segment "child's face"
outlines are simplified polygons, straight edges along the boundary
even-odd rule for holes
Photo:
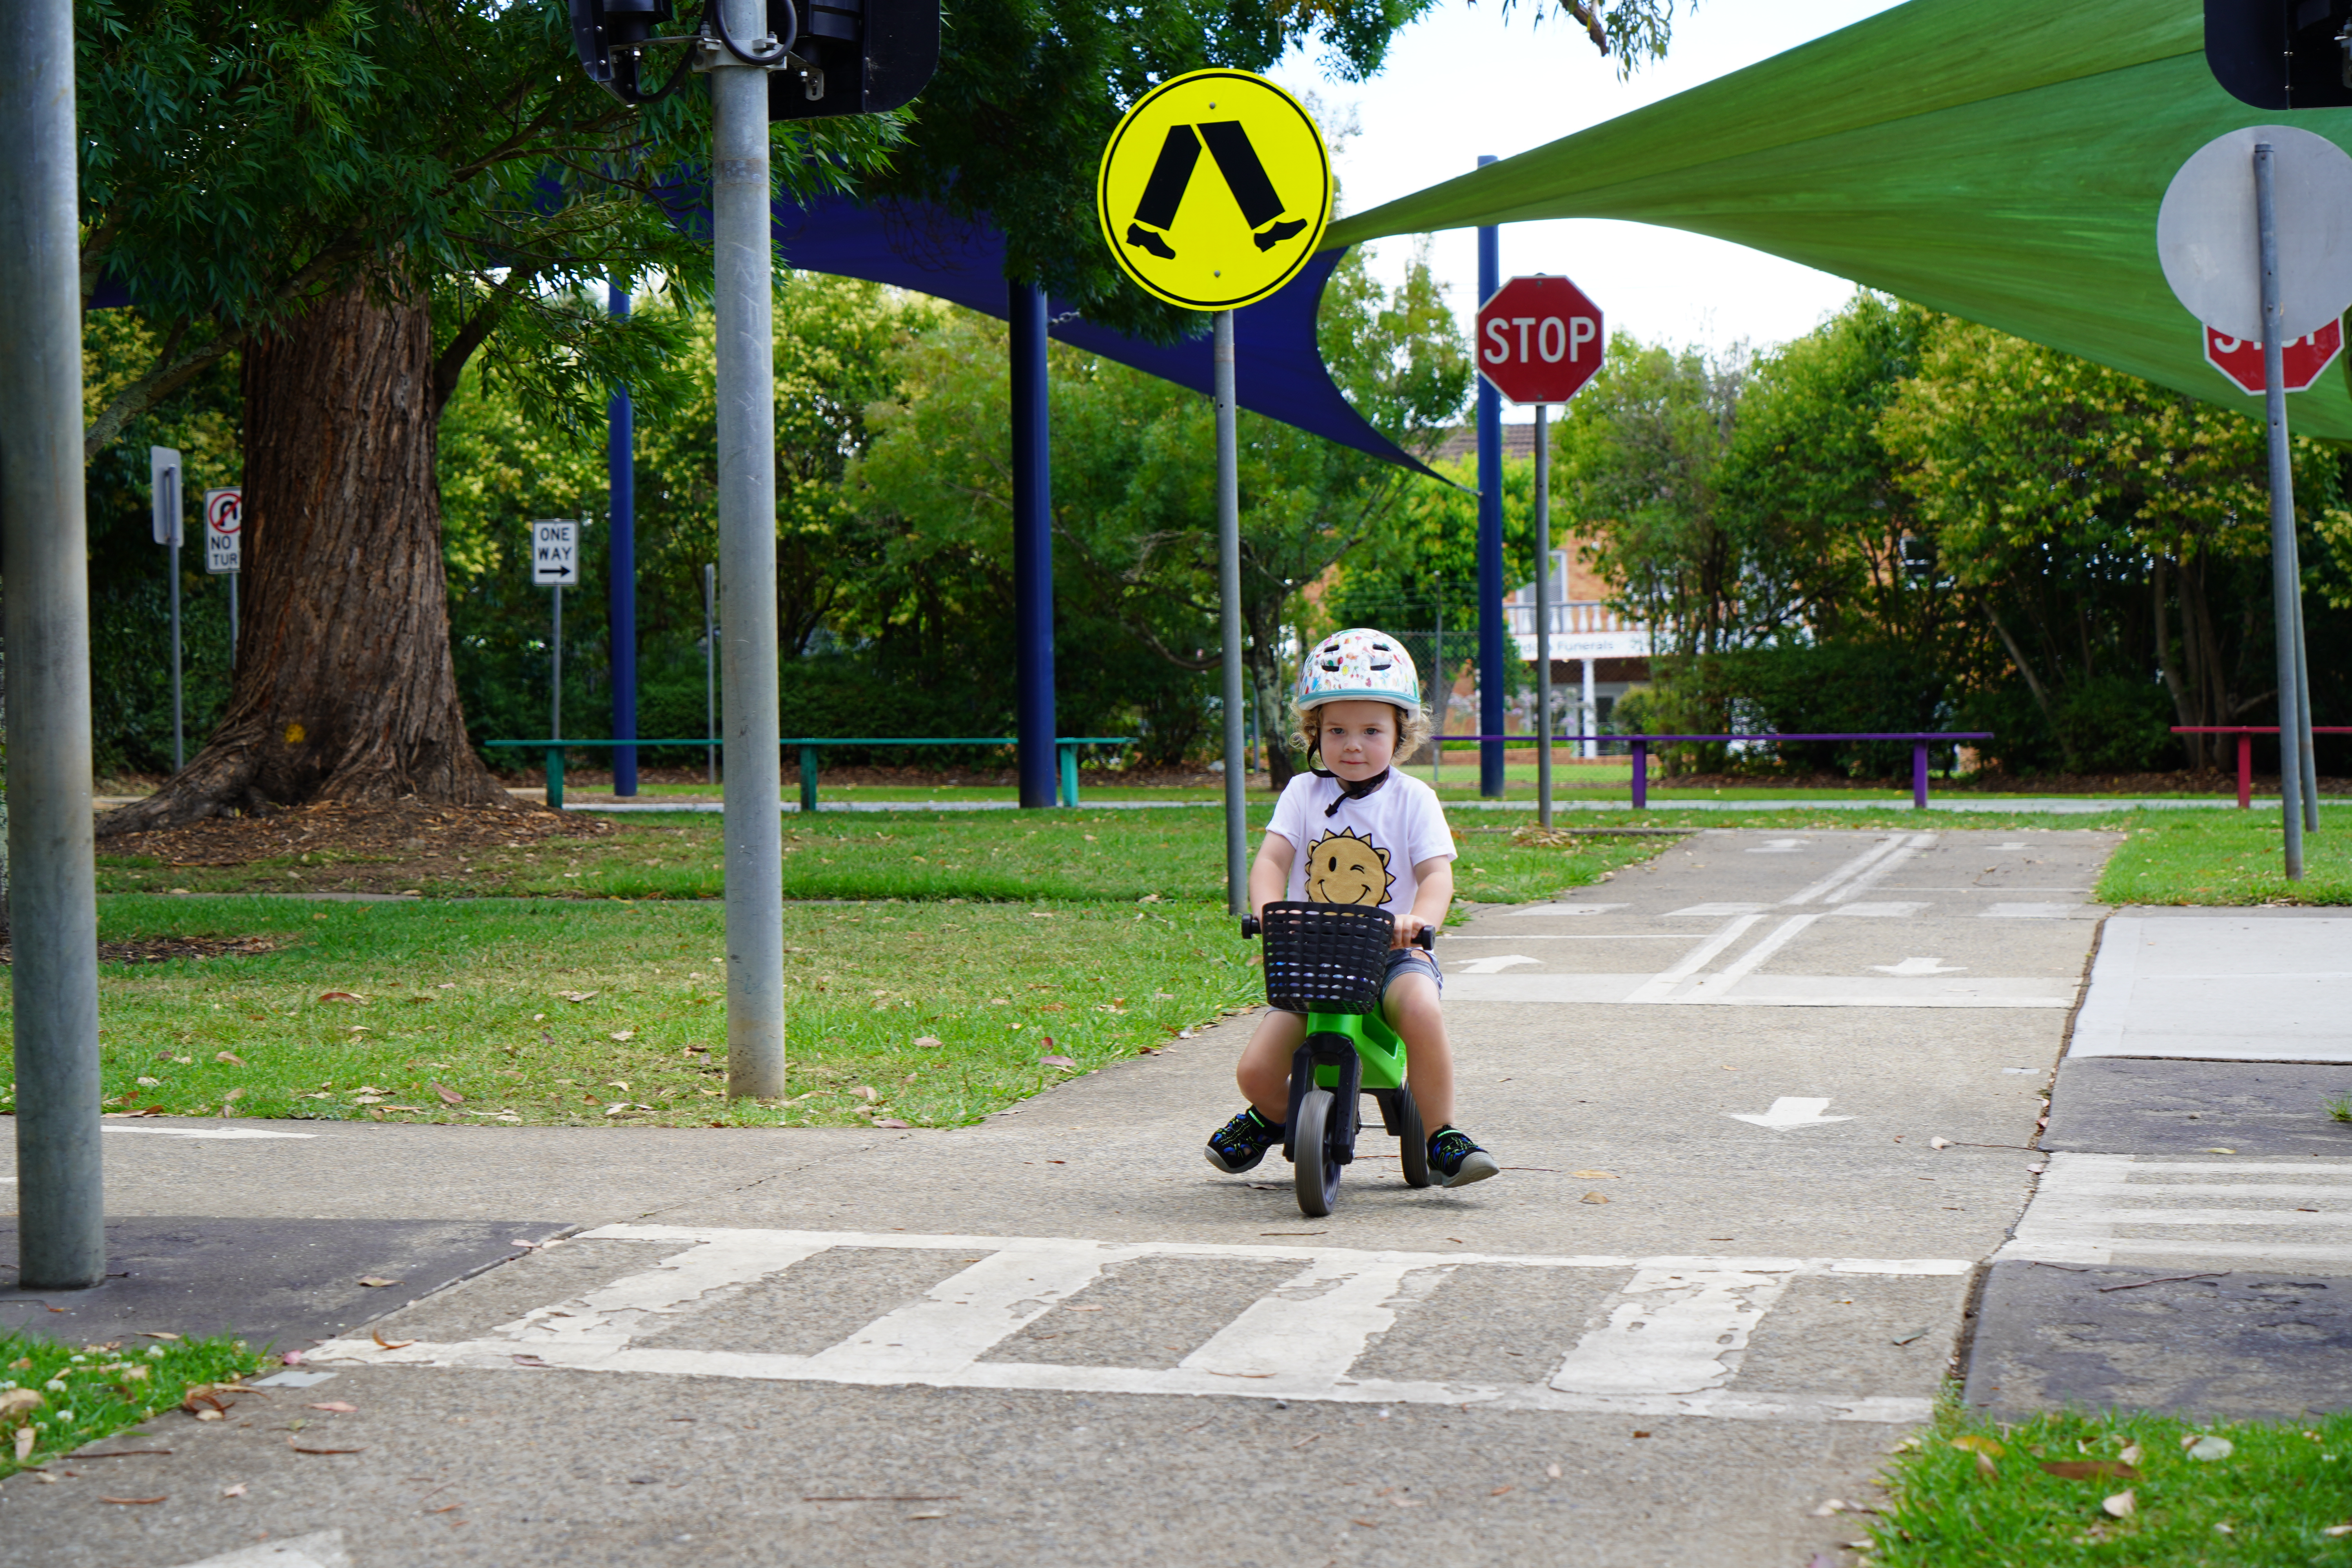
[[[1315,709],[1323,764],[1340,778],[1351,783],[1373,777],[1390,765],[1397,742],[1398,714],[1392,704],[1360,700],[1330,702]]]

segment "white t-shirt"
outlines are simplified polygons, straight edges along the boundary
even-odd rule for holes
[[[1437,795],[1428,784],[1392,768],[1381,788],[1363,799],[1343,799],[1340,781],[1303,773],[1294,776],[1278,799],[1267,831],[1289,841],[1296,852],[1286,897],[1289,900],[1379,906],[1400,917],[1411,911],[1419,884],[1412,868],[1431,858],[1453,859],[1457,853]]]

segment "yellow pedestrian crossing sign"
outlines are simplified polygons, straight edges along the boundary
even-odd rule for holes
[[[1239,308],[1271,295],[1296,275],[1318,247],[1330,214],[1333,192],[1329,160],[1318,128],[1303,105],[1262,76],[1238,70],[1209,69],[1172,78],[1136,102],[1110,136],[1097,176],[1097,216],[1107,242],[1121,268],[1146,291],[1180,307],[1212,311]]]

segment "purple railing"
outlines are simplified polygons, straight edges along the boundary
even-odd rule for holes
[[[1915,808],[1925,809],[1928,804],[1928,747],[1936,743],[1991,739],[1991,732],[1912,732],[1814,733],[1554,735],[1549,739],[1556,744],[1586,741],[1622,741],[1630,744],[1633,765],[1631,804],[1634,810],[1646,809],[1648,746],[1651,742],[1907,742],[1913,745],[1913,794]],[[1472,735],[1433,735],[1433,742],[1507,742],[1531,746],[1539,742],[1534,734]]]

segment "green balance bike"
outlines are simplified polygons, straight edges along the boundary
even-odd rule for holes
[[[1262,936],[1268,1003],[1276,1008],[1306,1014],[1307,1036],[1293,1058],[1283,1154],[1293,1163],[1296,1197],[1306,1216],[1325,1217],[1336,1201],[1342,1168],[1354,1161],[1361,1096],[1370,1092],[1380,1108],[1384,1131],[1400,1139],[1402,1177],[1412,1188],[1431,1185],[1426,1132],[1406,1078],[1406,1047],[1376,1010],[1396,926],[1385,910],[1286,900],[1266,904],[1263,916],[1242,921],[1243,937]],[[1425,950],[1432,949],[1433,933],[1424,928],[1415,940]]]

